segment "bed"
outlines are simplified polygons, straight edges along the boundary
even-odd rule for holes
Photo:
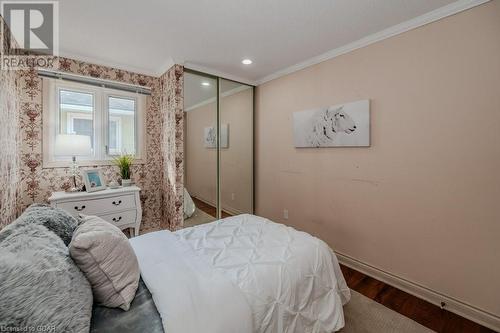
[[[342,306],[349,301],[350,294],[334,254],[324,242],[308,234],[263,218],[251,215],[239,215],[199,226],[183,229],[177,232],[159,231],[132,238],[130,242],[138,258],[142,280],[136,297],[129,312],[98,307],[94,308],[91,332],[143,332],[146,326],[148,332],[187,333],[211,332],[224,333],[281,332],[335,332],[344,326],[344,320]]]

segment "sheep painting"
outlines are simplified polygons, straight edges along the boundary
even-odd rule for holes
[[[294,137],[295,147],[365,147],[370,146],[370,126],[369,99],[360,101],[317,109],[298,112],[295,112],[293,116],[294,124]]]
[[[204,130],[204,146],[207,148],[216,148],[216,136],[217,138],[215,127],[213,126],[209,126],[211,127],[205,127]]]
[[[204,147],[207,148],[216,148],[217,146],[217,134],[215,126],[211,126],[209,127],[205,127],[204,130]],[[229,125],[227,124],[221,124],[220,130],[221,134],[221,143],[220,141],[221,148],[229,148]]]

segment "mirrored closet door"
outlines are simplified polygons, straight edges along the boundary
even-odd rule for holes
[[[219,88],[220,152],[219,158],[220,208],[222,217],[246,213],[253,213],[253,108],[253,87],[248,85],[224,79],[219,79]]]
[[[216,134],[217,136],[217,108],[218,82],[217,78],[197,73],[186,72],[184,79],[184,194],[184,226],[191,226],[211,222],[217,220],[218,182],[218,173],[217,169],[218,159]]]
[[[184,223],[185,227],[211,222],[217,219],[244,213],[254,213],[253,184],[253,123],[254,107],[253,98],[254,90],[251,86],[186,69],[184,81],[184,151],[185,161]]]

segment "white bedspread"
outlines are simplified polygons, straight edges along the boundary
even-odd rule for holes
[[[137,255],[143,279],[151,293],[162,319],[166,333],[252,333],[333,332],[344,326],[342,305],[349,300],[350,294],[334,254],[324,242],[304,232],[251,215],[241,215],[171,233],[167,231],[160,231],[131,239],[131,243]]]

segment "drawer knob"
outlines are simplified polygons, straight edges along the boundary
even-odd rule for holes
[[[111,203],[116,206],[117,206],[121,204],[122,202],[120,199],[118,202],[114,201]]]
[[[80,206],[82,207],[75,206],[74,209],[78,211],[81,211],[85,209],[87,207],[84,205]]]
[[[113,222],[117,222],[121,220],[123,218],[120,216],[117,218],[112,218]]]

